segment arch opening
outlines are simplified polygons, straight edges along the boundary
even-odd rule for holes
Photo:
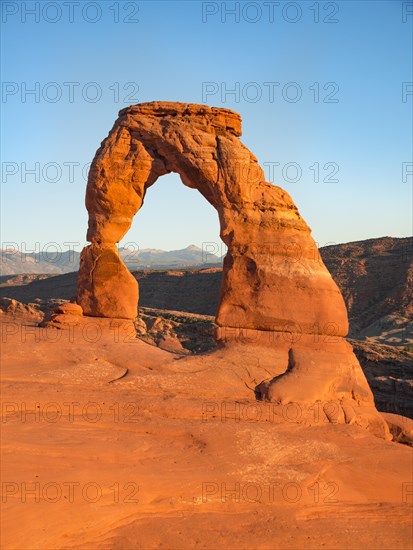
[[[133,218],[131,227],[119,243],[120,248],[129,242],[134,243],[139,250],[148,249],[155,249],[168,251],[184,249],[190,245],[194,245],[202,250],[204,243],[214,243],[216,252],[220,256],[224,255],[225,246],[220,237],[220,223],[217,211],[198,191],[194,185],[190,188],[183,183],[179,174],[171,172],[158,178],[151,186],[146,189],[141,206]],[[206,262],[196,262],[194,266],[200,263],[213,263],[211,259],[206,258]]]
[[[219,236],[219,219],[216,211],[197,190],[195,186],[185,186],[178,173],[169,173],[158,178],[145,192],[141,206],[133,219],[131,227],[119,245],[120,254],[124,263],[139,283],[138,317],[135,323],[138,338],[146,342],[172,352],[184,355],[207,352],[215,348],[215,318],[217,313],[222,280],[222,257],[225,246]]]

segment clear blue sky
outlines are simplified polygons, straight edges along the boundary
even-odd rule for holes
[[[119,110],[131,103],[159,100],[205,103],[237,110],[243,118],[243,141],[258,158],[269,180],[289,191],[312,230],[318,245],[384,236],[407,236],[412,234],[412,175],[402,175],[403,163],[412,163],[412,87],[406,85],[403,99],[403,82],[412,82],[412,3],[398,1],[280,2],[225,2],[226,9],[239,11],[234,15],[225,12],[221,2],[174,1],[113,2],[1,2],[2,6],[2,243],[12,241],[32,247],[35,242],[78,242],[84,245],[87,220],[84,199],[86,182],[81,173],[114,123]],[[199,193],[184,186],[175,174],[160,179],[148,192],[146,201],[124,242],[133,241],[141,247],[172,249],[219,240],[218,215]],[[24,174],[25,166],[39,174]],[[239,86],[236,94],[224,93]],[[24,93],[37,87],[36,95]],[[24,5],[36,14],[24,13]]]

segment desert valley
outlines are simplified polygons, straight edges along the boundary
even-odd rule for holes
[[[240,142],[241,120],[234,111],[191,104],[152,102],[124,109],[96,154],[90,172],[85,202],[89,213],[88,241],[73,272],[65,265],[39,273],[39,257],[19,265],[3,251],[6,272],[1,278],[0,318],[2,333],[2,544],[4,548],[71,549],[204,549],[409,549],[412,543],[413,357],[413,239],[384,237],[317,249],[310,230],[286,191],[267,183],[254,155]],[[146,190],[159,176],[178,171],[184,184],[197,189],[219,212],[222,237],[229,251],[206,266],[197,247],[189,246],[184,256],[166,252],[154,269],[127,269],[117,246],[144,200]],[[150,266],[151,253],[141,260]]]

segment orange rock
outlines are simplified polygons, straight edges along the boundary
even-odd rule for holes
[[[238,343],[237,331],[259,336],[285,355],[285,364],[278,367],[280,374],[262,386],[264,398],[279,402],[315,403],[335,400],[347,402],[337,413],[338,422],[356,421],[384,438],[389,436],[387,426],[374,407],[373,397],[352,349],[342,339],[348,332],[347,310],[341,294],[321,258],[310,230],[287,192],[267,182],[255,156],[240,142],[241,120],[237,113],[224,109],[183,103],[153,102],[133,106],[122,110],[111,131],[98,150],[90,168],[86,197],[89,220],[87,238],[92,244],[82,252],[79,274],[77,300],[86,315],[132,319],[137,315],[138,285],[118,256],[116,246],[130,228],[134,216],[143,204],[146,191],[161,176],[171,172],[177,172],[186,186],[197,189],[217,210],[220,221],[220,236],[228,248],[223,267],[223,278],[217,315],[218,341],[231,345],[232,340]],[[324,415],[332,422],[337,419],[330,411]],[[358,410],[353,414],[351,404]],[[271,335],[277,336],[271,344]]]
[[[75,303],[68,302],[63,304],[62,304],[53,309],[56,314],[69,314],[77,316],[81,316],[83,315],[83,311],[80,305],[79,305]]]
[[[99,244],[95,243],[83,249],[80,260],[80,266],[78,278],[78,294],[77,301],[83,310],[84,314],[90,316],[132,319],[137,316],[138,285],[135,279],[120,259],[117,248],[115,244]]]
[[[82,307],[75,303],[67,302],[54,308],[51,313],[47,315],[39,325],[41,328],[48,328],[52,327],[60,329],[72,328],[80,323],[83,312]]]
[[[178,172],[184,184],[197,189],[217,209],[221,223],[221,237],[228,247],[217,319],[218,326],[245,327],[267,330],[280,330],[294,322],[302,332],[330,334],[332,327],[337,335],[346,335],[348,330],[347,313],[341,294],[322,262],[309,228],[300,215],[290,196],[282,189],[267,183],[254,155],[240,142],[241,120],[238,114],[229,110],[199,105],[161,102],[139,104],[123,110],[113,128],[98,150],[91,166],[86,196],[89,219],[88,241],[98,244],[113,244],[119,242],[130,228],[133,217],[142,205],[147,188],[161,176],[170,172]],[[98,311],[91,294],[86,298],[83,287],[90,275],[91,264],[84,261],[80,271],[79,301],[87,314],[120,317],[113,303]],[[123,286],[116,291],[118,296],[125,291]]]
[[[28,304],[22,303],[14,299],[8,297],[4,297],[0,299],[0,314],[10,317],[25,317],[29,319],[37,320],[43,318],[43,313],[37,308],[37,304],[30,303]]]

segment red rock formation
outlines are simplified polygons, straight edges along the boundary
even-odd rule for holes
[[[101,244],[95,243],[82,249],[78,278],[78,302],[82,307],[85,315],[107,317],[133,319],[137,316],[138,285],[136,280],[126,267],[119,256],[115,243],[107,242]]]
[[[63,329],[72,328],[80,323],[83,315],[82,307],[75,303],[67,302],[56,307],[48,314],[39,326],[43,328],[49,328],[53,327],[59,329]]]
[[[346,335],[348,328],[346,308],[340,293],[321,260],[309,229],[288,194],[280,188],[267,183],[255,157],[240,141],[241,123],[239,115],[229,110],[177,103],[150,103],[131,107],[122,111],[111,132],[98,151],[91,167],[86,197],[89,219],[88,239],[92,244],[87,257],[84,251],[80,273],[92,282],[92,294],[86,294],[83,279],[79,287],[79,301],[87,315],[123,317],[125,313],[102,303],[96,295],[103,283],[94,284],[90,273],[101,244],[113,245],[121,240],[131,226],[133,217],[142,205],[147,188],[161,176],[170,172],[178,172],[184,184],[199,191],[218,210],[221,226],[221,237],[228,247],[217,323],[221,326],[255,328],[265,330],[280,330],[295,323],[306,333],[329,333],[333,322],[338,335]],[[129,295],[130,282],[120,283],[115,277],[113,288],[119,298],[125,290]],[[108,298],[102,294],[102,300],[107,302]],[[137,316],[134,308],[130,316]]]
[[[287,192],[266,182],[256,158],[240,141],[241,118],[231,110],[191,104],[154,102],[137,105],[122,110],[113,128],[97,152],[91,166],[86,195],[89,223],[87,238],[92,244],[83,250],[79,272],[78,301],[86,315],[109,317],[134,318],[137,312],[137,285],[117,254],[116,245],[130,228],[133,217],[142,206],[147,188],[161,176],[171,172],[177,172],[186,186],[197,189],[219,212],[220,234],[228,249],[223,268],[223,279],[216,321],[218,327],[217,340],[221,342],[239,341],[239,334],[246,330],[260,343],[272,342],[268,334],[286,335],[279,347],[285,351],[275,359],[277,376],[263,389],[263,396],[271,400],[309,402],[335,399],[349,400],[362,411],[365,404],[374,418],[376,413],[371,392],[351,348],[340,339],[348,333],[347,311],[341,294],[322,261],[310,231]],[[343,412],[342,421],[348,421]]]

